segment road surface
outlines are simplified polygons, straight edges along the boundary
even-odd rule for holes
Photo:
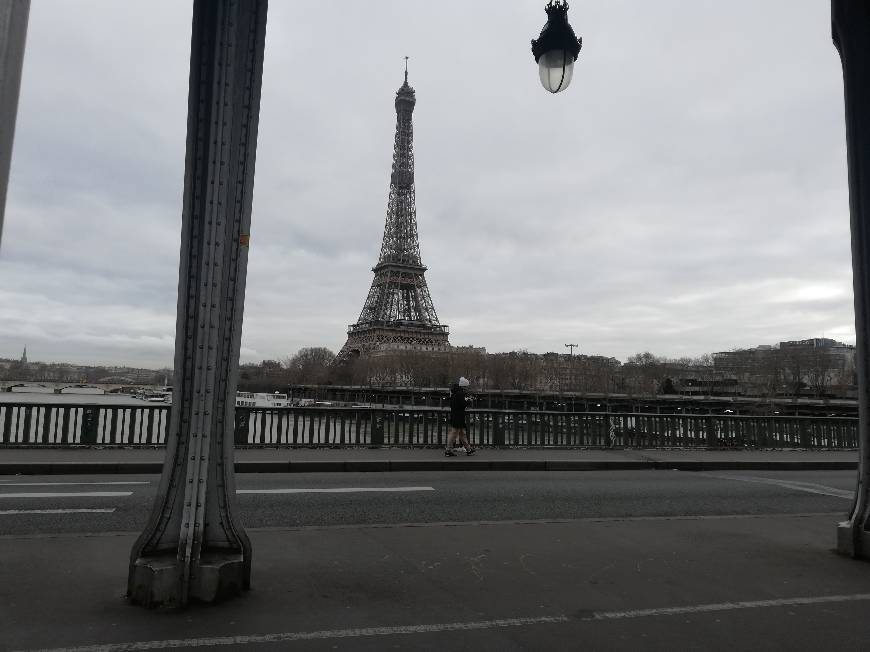
[[[127,605],[123,598],[129,552],[153,502],[158,476],[1,476],[0,483],[0,649],[120,652],[134,649],[298,650],[376,650],[395,649],[523,651],[552,650],[864,650],[870,637],[870,565],[833,554],[835,525],[850,507],[855,471],[719,472],[647,471],[605,472],[475,472],[238,474],[239,512],[253,543],[252,591],[230,602],[165,614]]]
[[[523,521],[610,518],[828,513],[842,518],[847,513],[854,489],[854,471],[754,472],[608,471],[596,472],[466,472],[266,474],[237,474],[239,516],[245,527],[264,528],[420,523]],[[2,534],[136,532],[142,529],[154,499],[159,476],[145,475],[51,476],[0,476],[0,530]]]

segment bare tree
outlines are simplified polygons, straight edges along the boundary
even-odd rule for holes
[[[759,394],[768,398],[775,398],[781,390],[785,381],[785,371],[783,367],[783,357],[781,351],[777,349],[767,349],[754,352],[753,362],[749,380]]]
[[[809,386],[818,397],[824,396],[827,392],[832,382],[834,374],[837,370],[837,366],[833,357],[830,352],[821,347],[815,347],[807,352],[806,359],[806,375]]]
[[[622,368],[628,390],[632,393],[651,394],[656,392],[661,378],[662,365],[660,360],[648,351],[630,356]]]
[[[289,373],[289,378],[292,383],[301,384],[321,384],[328,379],[330,366],[335,358],[335,354],[326,347],[304,347],[292,356],[283,360],[282,365]]]
[[[700,356],[691,361],[691,365],[697,377],[701,382],[707,395],[713,395],[715,383],[720,375],[716,371],[712,355],[708,353]]]
[[[790,348],[781,351],[781,358],[782,362],[784,379],[791,394],[796,397],[800,396],[801,391],[806,385],[804,378],[807,376],[810,365],[809,355],[807,351],[801,348]]]

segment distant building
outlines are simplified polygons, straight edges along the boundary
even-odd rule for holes
[[[811,387],[822,388],[834,385],[851,385],[854,370],[856,349],[854,345],[845,344],[829,338],[812,338],[804,340],[780,342],[779,347],[785,366],[793,371],[793,375],[799,376],[793,380],[802,382]]]
[[[829,338],[811,338],[797,341],[782,341],[775,345],[760,345],[753,348],[713,353],[714,370],[723,377],[731,381],[740,388],[740,393],[754,395],[798,394],[806,392],[821,395],[831,393],[842,394],[846,388],[854,384],[855,346],[838,342]]]
[[[829,338],[812,338],[810,339],[795,341],[784,341],[779,343],[779,350],[784,351],[821,351],[840,358],[854,361],[855,351],[855,346],[838,342]]]
[[[161,372],[151,369],[135,368],[122,366],[106,367],[111,377],[116,377],[123,378],[125,383],[136,384],[152,384],[155,380],[160,381],[162,376]]]
[[[26,345],[25,344],[23,351],[20,361],[21,365],[26,365],[28,364],[27,355]]]
[[[448,351],[455,353],[469,353],[481,355],[486,355],[486,347],[476,347],[472,345],[467,346],[450,346]]]

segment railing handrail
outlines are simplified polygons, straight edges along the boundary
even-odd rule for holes
[[[465,412],[474,413],[552,415],[642,416],[649,417],[678,417],[730,419],[806,419],[810,420],[823,419],[840,419],[855,422],[859,417],[801,415],[731,414],[630,412],[578,411],[523,409],[510,410],[490,408],[468,407]],[[253,410],[284,411],[296,410],[307,411],[371,411],[375,410],[389,412],[446,412],[450,410],[449,406],[398,406],[392,405],[350,406],[299,405],[295,406],[257,406],[249,407],[237,406],[237,409]],[[110,409],[136,409],[167,410],[171,408],[172,404],[155,404],[151,403],[129,404],[29,402],[0,402],[0,407],[87,408]]]
[[[828,448],[851,448],[857,446],[857,417],[820,416],[650,413],[646,412],[578,412],[468,408],[468,428],[473,441],[482,445],[557,446],[675,446],[694,447],[743,446]],[[280,407],[237,407],[233,434],[236,445],[348,445],[369,446],[392,445],[444,445],[449,427],[447,406],[388,406],[308,405]],[[77,445],[137,446],[162,445],[165,441],[172,409],[171,404],[25,403],[0,403],[0,446]]]
[[[833,416],[826,416],[747,414],[660,413],[648,412],[622,412],[546,410],[528,409],[516,409],[510,410],[489,408],[467,407],[466,412],[471,413],[553,415],[592,415],[605,417],[626,416],[735,419],[774,419],[827,420],[857,421],[859,417]],[[378,405],[357,406],[337,405],[330,406],[320,405],[294,405],[289,406],[257,406],[249,407],[237,406],[237,409],[257,411],[352,411],[417,412],[449,412],[450,406],[430,406],[416,405],[412,406]],[[33,402],[0,402],[0,408],[9,407],[78,408],[170,410],[173,404],[155,404],[151,403],[129,404]]]

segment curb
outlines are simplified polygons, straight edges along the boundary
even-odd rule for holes
[[[473,460],[341,461],[236,461],[235,468],[236,473],[313,473],[366,472],[474,471],[590,471],[650,470],[705,471],[760,470],[783,471],[826,470],[856,470],[859,462],[839,461],[622,461],[568,460],[557,461],[535,460],[506,460],[489,462],[478,458]],[[80,475],[103,474],[160,474],[164,465],[160,462],[24,462],[20,463],[0,463],[0,475]]]

